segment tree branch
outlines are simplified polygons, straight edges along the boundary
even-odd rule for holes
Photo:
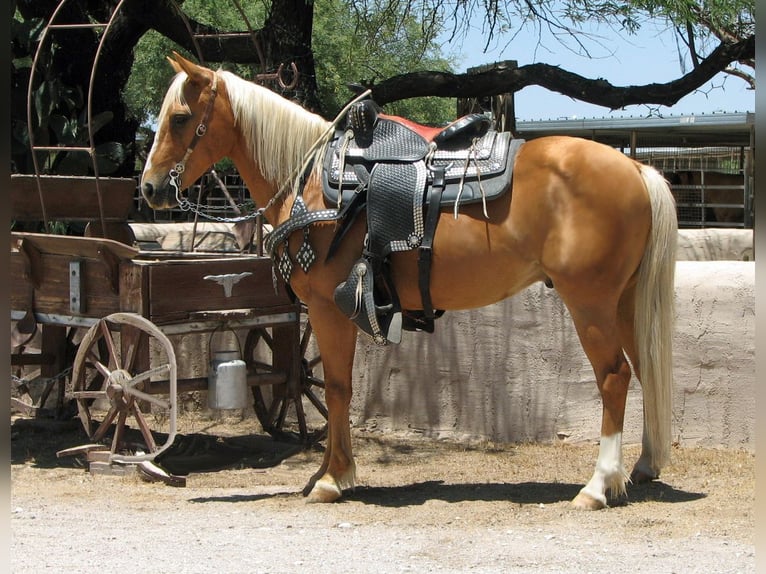
[[[614,110],[630,105],[653,104],[672,106],[686,95],[702,86],[720,72],[725,71],[730,63],[755,58],[755,35],[736,43],[723,42],[691,71],[678,79],[663,84],[655,83],[638,86],[615,86],[604,79],[590,79],[548,64],[539,63],[513,68],[500,64],[488,71],[475,74],[456,74],[434,71],[414,72],[395,76],[368,87],[372,89],[371,97],[381,105],[409,98],[429,96],[450,97],[473,97],[497,95],[516,92],[527,86],[537,85],[584,102],[602,106]]]
[[[248,32],[225,32],[189,18],[189,26],[194,34],[199,35],[196,39],[192,38],[183,19],[172,2],[168,0],[133,0],[124,3],[123,11],[126,17],[142,23],[145,29],[153,29],[184,48],[196,57],[197,53],[195,39],[199,47],[205,62],[254,63],[261,64],[253,39]],[[262,36],[262,31],[257,30],[252,33],[258,38]]]

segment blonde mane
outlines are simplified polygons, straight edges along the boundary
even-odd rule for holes
[[[326,135],[331,124],[320,116],[310,112],[263,87],[243,79],[229,72],[219,71],[219,77],[224,81],[235,118],[235,122],[240,128],[244,136],[249,150],[257,163],[264,178],[279,187],[291,182],[299,175],[298,171],[304,163],[307,154],[322,136]]]

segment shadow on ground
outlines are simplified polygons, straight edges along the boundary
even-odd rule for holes
[[[337,504],[356,502],[368,505],[397,508],[422,505],[430,501],[438,500],[450,503],[482,501],[487,502],[504,502],[526,505],[553,504],[572,500],[583,486],[578,484],[539,482],[507,483],[465,483],[447,484],[442,481],[427,481],[405,485],[386,487],[358,487],[352,491],[347,491]],[[658,480],[649,484],[630,486],[627,495],[609,501],[613,507],[650,501],[670,503],[685,503],[704,498],[706,494],[679,490]],[[220,496],[194,498],[189,501],[199,503],[212,502],[225,502],[238,503],[301,496],[298,492],[280,492],[264,494]]]
[[[303,444],[286,436],[280,441],[269,435],[252,434],[243,436],[225,437],[195,433],[185,435],[179,434],[169,448],[155,459],[155,463],[169,473],[175,475],[185,475],[195,472],[210,472],[227,469],[272,467],[306,448]],[[58,420],[43,418],[18,418],[11,424],[11,464],[29,464],[38,468],[81,468],[87,464],[83,457],[73,456],[58,457],[57,453],[62,450],[90,443],[78,419]],[[163,444],[168,436],[155,432],[155,438],[158,444]],[[137,437],[139,432],[129,429],[125,441],[129,443],[134,432]]]

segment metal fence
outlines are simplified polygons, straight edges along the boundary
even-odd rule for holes
[[[749,149],[738,146],[711,146],[698,148],[642,147],[635,154],[636,159],[660,169],[670,183],[676,202],[680,227],[691,228],[718,227],[751,228],[753,219],[752,179],[749,175]]]

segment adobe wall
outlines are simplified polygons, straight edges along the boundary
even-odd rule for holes
[[[428,435],[505,441],[598,440],[602,408],[590,365],[581,348],[568,313],[555,291],[537,283],[511,299],[482,309],[447,313],[437,321],[435,334],[404,333],[402,344],[380,348],[361,337],[356,358],[352,424],[383,429],[408,430]],[[739,230],[684,230],[679,233],[679,259],[676,272],[677,323],[674,344],[674,435],[681,445],[721,446],[754,449],[755,407],[755,300],[752,232]],[[624,436],[626,443],[641,442],[641,389],[634,377],[628,399]],[[716,259],[711,261],[687,260],[697,258]]]

